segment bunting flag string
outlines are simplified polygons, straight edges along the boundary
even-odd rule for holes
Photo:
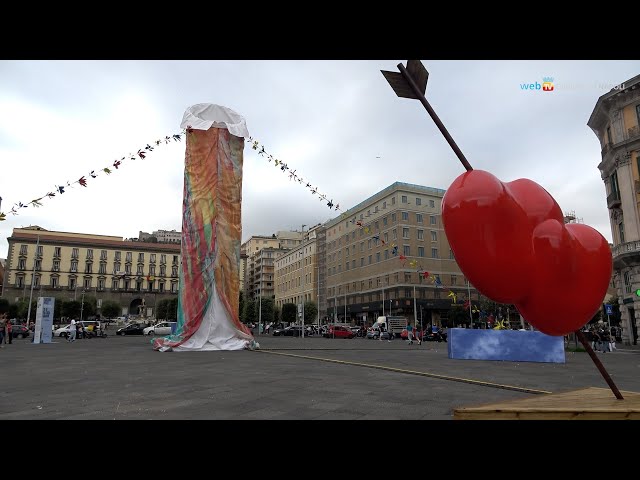
[[[21,209],[31,206],[35,208],[43,206],[42,199],[52,199],[57,195],[65,194],[67,188],[73,188],[76,184],[85,188],[89,187],[89,182],[101,175],[109,175],[123,167],[126,161],[145,160],[154,149],[172,142],[180,142],[183,137],[195,131],[188,125],[181,133],[165,136],[152,142],[132,153],[115,160],[106,167],[94,169],[72,182],[68,181],[55,185],[55,189],[26,203],[20,202],[15,203],[9,211],[12,215],[19,215]],[[270,154],[260,142],[250,136],[246,141],[250,144],[252,149],[287,175],[290,180],[304,186],[313,195],[318,197],[319,201],[325,202],[328,208],[337,212],[341,212],[340,218],[345,219],[347,215],[334,200],[324,193],[308,179],[299,174],[297,169],[293,168],[283,161]],[[416,269],[417,273],[425,280],[429,280],[437,288],[445,288],[439,276],[427,271],[414,259],[408,262],[409,266]],[[368,235],[373,233],[371,226],[366,225],[354,217],[348,221],[361,229]],[[390,243],[391,254],[398,257],[404,267],[408,259],[405,255],[399,253],[398,246],[394,243]],[[386,245],[387,243],[378,233],[370,237],[378,244]],[[455,293],[450,289],[449,297],[456,303],[457,298]],[[7,214],[0,211],[0,221],[6,220]]]
[[[151,151],[155,150],[148,142],[144,148],[138,149],[136,153],[132,153],[115,160],[107,167],[91,170],[87,175],[83,175],[73,182],[68,181],[55,185],[55,190],[47,193],[26,203],[20,202],[14,203],[12,207],[8,212],[13,215],[19,215],[21,210],[30,206],[37,208],[43,206],[42,199],[53,199],[57,194],[60,195],[64,194],[68,188],[74,188],[75,184],[87,188],[89,183],[89,177],[94,180],[101,174],[110,175],[112,172],[111,167],[118,169],[127,159],[132,160],[139,158],[144,160]],[[163,143],[166,144],[172,141],[179,142],[185,133],[185,129],[180,133],[169,136],[165,136],[162,140],[155,140],[156,147]],[[6,212],[0,212],[0,221],[5,221],[7,216]]]

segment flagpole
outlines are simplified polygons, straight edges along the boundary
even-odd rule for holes
[[[470,283],[469,279],[465,279],[467,280],[468,292],[469,305],[470,323],[470,327],[472,330],[473,326],[473,320],[472,313],[471,300]]]
[[[413,288],[414,304],[414,327],[418,328],[417,327],[417,308],[416,293],[416,289],[415,284]]]

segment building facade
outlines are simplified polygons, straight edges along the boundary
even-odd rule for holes
[[[150,234],[146,232],[139,231],[139,235],[138,240],[145,242],[149,241],[152,237],[156,239],[158,243],[181,243],[182,233],[181,231],[171,230],[172,231],[164,230],[156,230]]]
[[[446,238],[441,220],[441,203],[445,190],[397,182],[358,204],[339,217],[326,223],[325,283],[326,309],[322,313],[332,320],[370,324],[380,315],[402,315],[413,319],[415,290],[417,320],[437,324],[448,316],[452,301],[447,294],[452,290],[460,299],[466,298],[469,288],[454,258]],[[443,287],[439,287],[419,273],[418,269],[439,276]],[[479,299],[478,293],[471,287],[472,300]],[[393,246],[397,246],[397,255],[393,253]]]
[[[35,226],[26,228],[15,228],[8,240],[9,247],[6,263],[2,296],[12,302],[29,297],[33,278],[34,296],[51,296],[63,300],[78,300],[82,292],[96,297],[99,308],[103,300],[113,300],[121,306],[123,314],[143,314],[148,317],[153,316],[158,302],[163,299],[176,297],[178,292],[180,257],[180,244],[170,243],[166,244],[124,241],[122,237],[51,231]]]
[[[318,305],[320,277],[318,246],[318,231],[324,231],[324,227],[317,225],[305,232],[302,243],[288,250],[282,250],[275,262],[275,277],[276,281],[275,298],[275,305],[280,308],[286,303],[301,305],[305,302],[311,301]]]
[[[0,296],[2,295],[4,279],[4,275],[5,267],[6,260],[1,258],[0,259]]]
[[[598,166],[605,184],[613,242],[612,254],[614,271],[613,276],[620,306],[623,331],[622,335],[624,344],[637,344],[640,325],[640,78],[639,74],[599,98],[588,122],[588,126],[593,130],[600,142],[602,160]]]

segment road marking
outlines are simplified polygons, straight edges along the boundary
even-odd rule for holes
[[[529,388],[470,379],[436,374],[427,372],[423,372],[379,365],[348,361],[331,359],[326,358],[280,352],[269,350],[263,350],[259,349],[254,351],[256,352],[316,360],[339,364],[359,366],[369,368],[389,371],[420,376],[465,383],[488,387],[534,394],[550,394],[553,392]]]

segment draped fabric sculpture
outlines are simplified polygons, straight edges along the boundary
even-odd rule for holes
[[[164,351],[240,350],[254,344],[252,335],[239,319],[239,275],[241,232],[241,204],[244,137],[249,137],[244,119],[231,109],[211,104],[197,104],[186,110],[181,126],[187,130],[185,161],[181,256],[179,294],[176,332],[168,337],[155,339],[153,343],[154,349]]]

